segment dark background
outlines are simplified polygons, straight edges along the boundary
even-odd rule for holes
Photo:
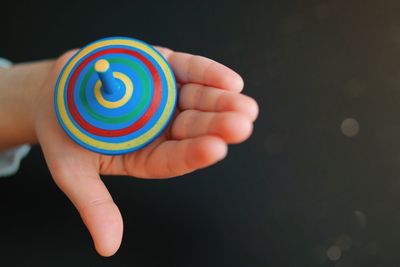
[[[58,56],[67,49],[82,46],[101,37],[120,35],[134,37],[156,44],[213,58],[235,69],[245,78],[245,93],[257,98],[261,111],[252,139],[243,144],[231,147],[227,159],[208,169],[167,181],[148,181],[125,177],[103,177],[121,210],[125,221],[125,231],[121,250],[112,258],[102,258],[95,253],[89,235],[74,208],[53,182],[39,148],[35,147],[24,161],[18,174],[14,177],[0,180],[0,266],[233,266],[331,266],[340,267],[400,265],[400,46],[400,3],[396,0],[359,0],[179,1],[99,1],[53,1],[48,3],[17,1],[0,3],[0,55],[19,62]]]

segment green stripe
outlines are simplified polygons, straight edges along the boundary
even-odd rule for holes
[[[81,101],[84,108],[87,113],[94,119],[105,123],[112,124],[116,124],[123,123],[127,121],[131,121],[139,115],[145,107],[145,105],[149,102],[150,98],[150,82],[148,78],[146,73],[140,65],[133,61],[128,60],[123,58],[111,58],[107,59],[111,63],[121,63],[127,65],[133,69],[138,74],[143,85],[142,99],[134,109],[130,112],[125,115],[117,117],[106,117],[93,111],[90,106],[86,98],[85,89],[87,86],[88,81],[90,77],[94,72],[94,68],[91,68],[84,77],[79,91]]]

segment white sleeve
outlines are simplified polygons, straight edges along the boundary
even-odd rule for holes
[[[28,145],[22,145],[22,146],[2,151],[0,151],[0,177],[9,176],[14,174],[18,171],[20,163],[21,160],[27,155],[30,150],[30,146]],[[10,66],[11,62],[5,59],[1,58],[0,59],[0,68],[6,68]]]

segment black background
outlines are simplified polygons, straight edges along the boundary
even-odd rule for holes
[[[125,229],[121,250],[112,258],[102,258],[94,251],[90,237],[73,206],[52,181],[39,147],[34,147],[15,177],[0,180],[0,266],[287,266],[400,266],[400,224],[400,3],[396,0],[372,1],[362,0],[175,1],[53,1],[48,3],[17,1],[0,3],[0,55],[16,62],[35,60],[57,56],[67,49],[82,46],[101,37],[121,35],[134,37],[176,50],[204,55],[224,63],[242,74],[246,83],[245,92],[258,100],[261,111],[252,139],[243,144],[231,147],[227,159],[213,167],[182,177],[164,181],[148,181],[125,177],[104,177],[105,182],[123,213]],[[353,118],[359,123],[359,133],[352,138],[342,134],[341,125],[346,118]]]

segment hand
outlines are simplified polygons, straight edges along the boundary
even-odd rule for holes
[[[258,113],[257,103],[251,98],[241,94],[243,82],[240,76],[228,68],[207,58],[172,51],[165,48],[157,48],[170,63],[179,85],[179,99],[174,118],[169,126],[159,138],[146,147],[133,153],[120,156],[105,156],[94,153],[79,146],[68,137],[58,123],[53,106],[53,91],[56,80],[63,66],[76,51],[67,52],[49,67],[49,73],[37,92],[33,90],[28,94],[33,123],[37,139],[41,146],[49,168],[56,183],[75,205],[91,235],[98,253],[104,256],[113,255],[118,249],[122,240],[123,224],[120,212],[98,174],[117,175],[127,175],[142,178],[166,178],[182,175],[213,164],[224,158],[227,152],[227,144],[239,143],[247,139],[251,134],[254,121]]]

